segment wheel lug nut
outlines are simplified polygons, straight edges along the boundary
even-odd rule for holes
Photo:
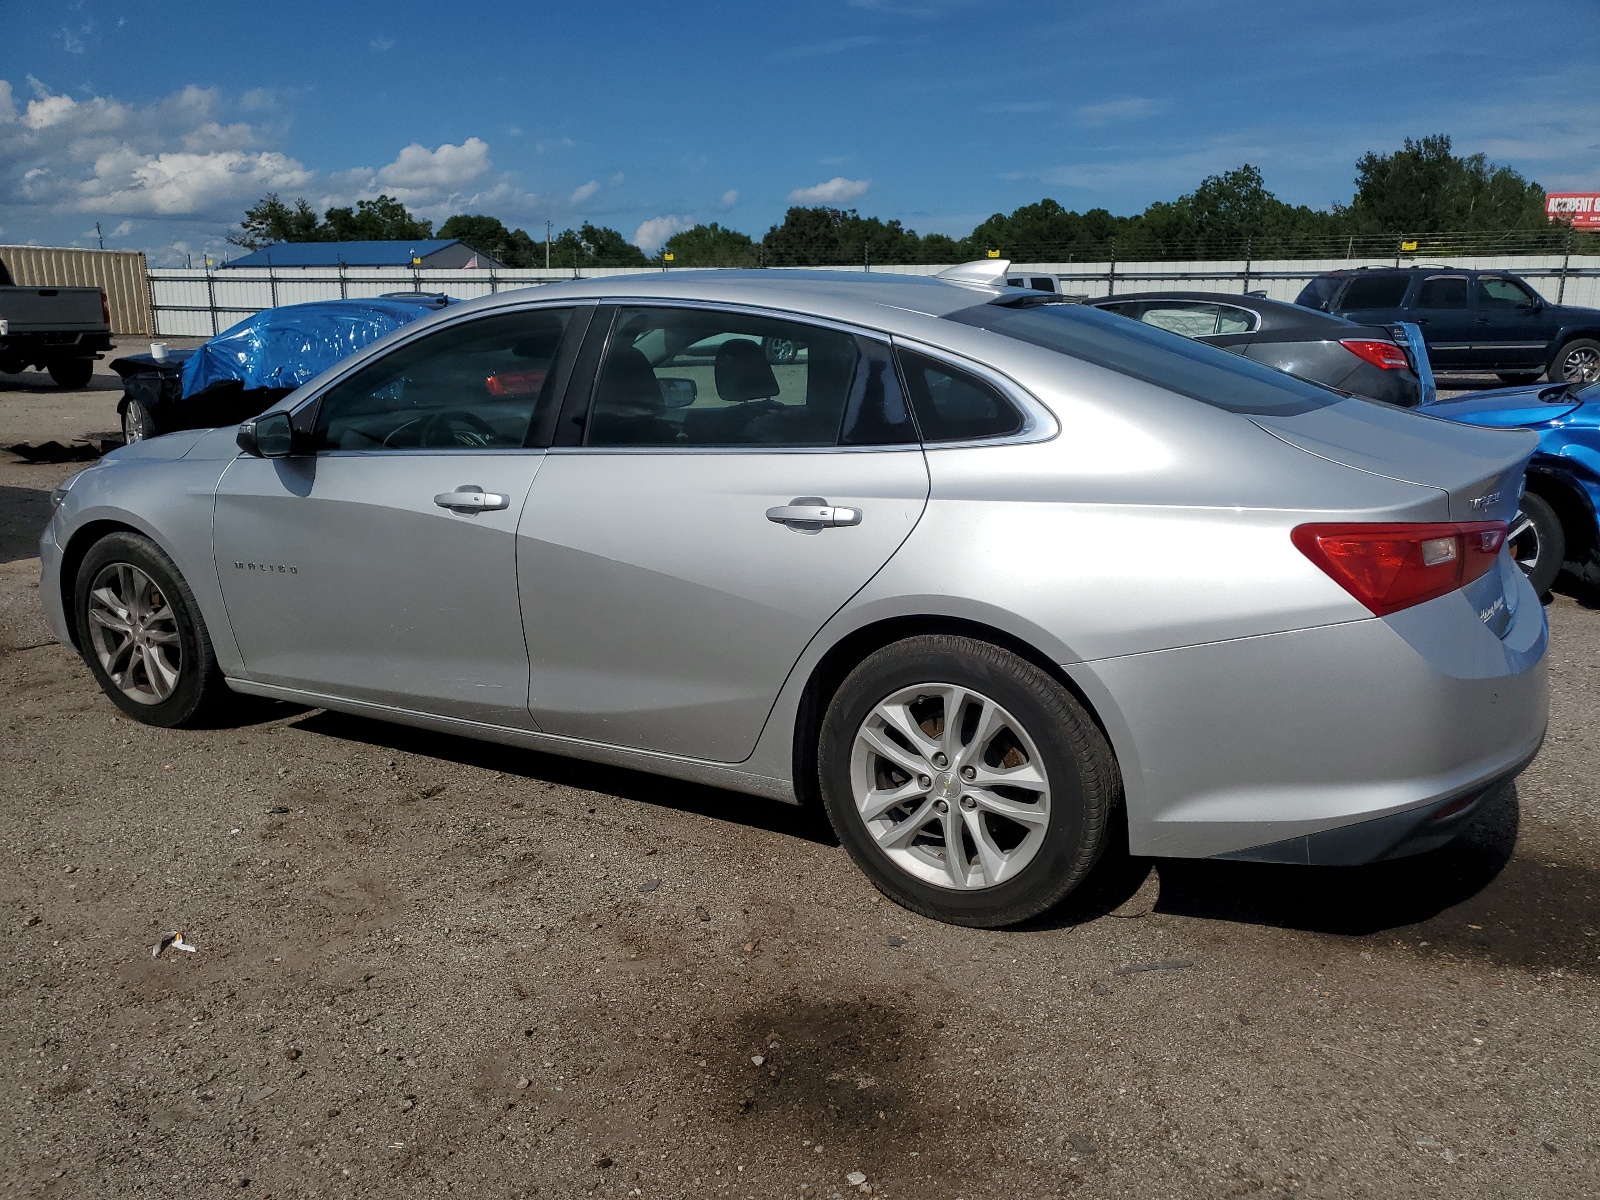
[[[922,775],[918,777],[918,786],[926,790],[932,786],[932,778],[927,775]]]
[[[933,757],[933,762],[935,766],[942,769],[947,765],[948,761],[947,757],[942,753],[936,753]]]
[[[967,765],[961,769],[961,775],[963,779],[970,781],[975,779],[976,773],[974,766]]]
[[[977,805],[976,801],[971,795],[961,797],[960,804],[963,810],[968,811],[972,811],[976,809]]]
[[[934,810],[942,815],[948,811],[948,802],[942,799],[934,802]]]

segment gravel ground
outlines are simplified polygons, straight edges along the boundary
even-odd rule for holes
[[[1565,594],[1551,604],[1554,683],[1552,732],[1539,758],[1454,847],[1423,859],[1349,871],[1109,858],[1068,909],[1028,929],[999,933],[941,927],[882,902],[813,815],[753,798],[316,711],[266,705],[229,729],[164,732],[121,719],[72,652],[51,641],[38,610],[34,540],[52,486],[78,467],[0,464],[0,1196],[471,1196],[819,1197],[879,1194],[936,1200],[1059,1196],[1576,1197],[1600,1194],[1596,1001],[1600,996],[1600,823],[1594,808],[1600,612]],[[67,394],[0,381],[0,444],[109,429],[115,391]],[[162,932],[179,928],[198,952],[150,955]]]

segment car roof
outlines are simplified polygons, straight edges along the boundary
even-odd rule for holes
[[[1108,304],[1157,300],[1176,300],[1225,304],[1255,312],[1261,317],[1261,329],[1282,329],[1300,326],[1321,328],[1329,325],[1348,326],[1352,323],[1342,318],[1293,303],[1234,293],[1172,290],[1119,294],[1090,300],[1085,303],[1098,307]]]
[[[455,312],[525,303],[532,299],[583,299],[628,301],[675,300],[748,305],[890,329],[906,324],[902,318],[938,317],[1017,292],[1014,288],[955,282],[934,276],[878,272],[822,271],[776,268],[751,270],[688,270],[654,271],[571,280],[485,297],[451,308]]]

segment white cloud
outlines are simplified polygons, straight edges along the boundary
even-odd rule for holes
[[[869,180],[851,180],[841,176],[836,177],[813,186],[798,188],[789,193],[787,199],[792,204],[827,204],[843,202],[858,198],[868,190]]]
[[[608,181],[608,185],[612,187],[618,187],[625,181],[626,175],[622,172],[617,172],[612,175]]]
[[[128,149],[102,155],[94,164],[94,177],[76,184],[80,209],[88,212],[175,215],[197,214],[269,192],[304,187],[314,176],[297,161],[278,152],[246,153],[227,151],[198,154],[183,152],[164,153],[148,158]]]
[[[599,192],[600,188],[598,181],[592,180],[581,185],[572,192],[569,202],[574,206],[581,205]]]
[[[654,253],[674,234],[692,228],[694,224],[692,217],[677,215],[665,215],[649,219],[640,224],[631,241],[647,254]]]
[[[739,197],[739,192],[735,189],[729,189],[722,194],[719,203],[719,207],[725,210],[733,208],[738,203]]]
[[[393,189],[427,189],[456,188],[472,181],[492,168],[488,145],[475,135],[459,145],[446,143],[431,151],[419,143],[413,143],[403,148],[394,161],[377,171],[375,181],[378,186]]]
[[[123,220],[111,231],[110,235],[114,237],[121,237],[126,236],[133,231],[133,223],[129,220]]]
[[[370,46],[375,52],[384,53],[393,48],[395,44],[394,40],[385,36],[380,36],[369,41]]]
[[[1166,108],[1165,102],[1149,98],[1135,97],[1079,107],[1076,112],[1080,124],[1086,127],[1094,128],[1137,121],[1158,114]]]
[[[865,35],[855,35],[818,43],[805,44],[788,48],[775,55],[774,59],[785,60],[800,59],[835,55],[882,43],[883,39],[878,37]]]

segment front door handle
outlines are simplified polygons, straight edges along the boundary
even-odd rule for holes
[[[796,528],[814,530],[822,528],[852,526],[860,524],[862,517],[861,509],[829,505],[826,500],[815,497],[798,497],[786,505],[769,508],[766,512],[766,518],[770,521]]]
[[[488,492],[477,485],[462,485],[453,491],[437,494],[434,498],[434,503],[441,507],[464,513],[491,510],[501,510],[509,507],[509,496]]]

